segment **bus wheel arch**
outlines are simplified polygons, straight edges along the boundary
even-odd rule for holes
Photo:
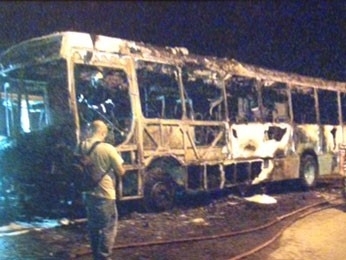
[[[319,170],[317,158],[315,154],[307,152],[307,153],[302,154],[300,161],[299,177],[303,188],[307,190],[312,188],[315,187],[317,179],[319,172]]]
[[[143,193],[144,199],[144,206],[147,211],[164,211],[173,208],[175,203],[175,199],[176,191],[179,185],[179,179],[183,178],[181,169],[184,169],[179,162],[174,158],[167,157],[163,158],[157,158],[150,163],[145,172]]]

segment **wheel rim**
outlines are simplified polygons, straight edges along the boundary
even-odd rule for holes
[[[304,168],[304,178],[306,182],[309,185],[307,186],[311,186],[314,182],[316,177],[316,170],[315,166],[312,163],[308,163]]]

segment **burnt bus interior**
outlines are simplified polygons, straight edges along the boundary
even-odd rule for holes
[[[277,122],[275,123],[284,122],[290,122],[289,106],[288,93],[287,85],[279,82],[274,83],[269,85],[263,85],[262,90],[261,96],[262,96],[263,111],[262,113],[264,122]]]
[[[107,137],[107,141],[113,144],[117,145],[125,141],[131,128],[133,123],[132,110],[129,93],[128,79],[126,73],[121,69],[110,68],[80,64],[76,64],[74,74],[78,107],[78,113],[80,122],[81,134],[81,139],[84,139],[88,133],[87,131],[90,124],[93,120],[100,119],[106,122],[110,129],[111,134]]]
[[[221,83],[215,83],[210,71],[206,70],[184,67],[182,70],[182,84],[180,84],[179,73],[177,67],[170,65],[144,61],[138,61],[136,70],[140,96],[140,100],[143,116],[148,119],[155,118],[173,120],[178,119],[201,121],[220,121],[225,119],[225,108]],[[206,126],[202,124],[194,126],[196,135],[194,139],[195,145],[209,145],[213,140],[211,135],[215,135],[214,131],[217,131],[216,127],[210,126]]]
[[[230,121],[235,123],[258,122],[290,122],[292,118],[294,123],[303,124],[339,125],[338,92],[333,90],[321,89],[317,89],[313,87],[292,86],[288,87],[285,83],[277,82],[268,84],[258,82],[254,79],[238,76],[233,76],[226,84],[226,92]],[[341,109],[344,119],[346,110],[345,105],[345,93],[340,93],[341,101]],[[290,108],[289,95],[291,96],[293,117],[290,114]],[[315,90],[317,95],[315,98]]]
[[[232,122],[236,123],[240,123],[255,122],[260,120],[260,114],[258,100],[257,83],[255,79],[248,78],[240,76],[232,76],[226,83],[226,89],[227,103],[229,111],[229,117]]]
[[[270,83],[260,82],[255,79],[242,76],[232,76],[231,79],[226,82],[226,94],[229,113],[229,118],[231,122],[239,124],[241,123],[258,122],[289,122],[290,120],[289,110],[288,89],[286,84],[278,82]]]
[[[69,99],[66,87],[67,81],[66,63],[63,61],[55,61],[47,63],[11,71],[3,80],[2,89],[2,109],[4,110],[2,123],[3,134],[10,137],[15,137],[20,134],[33,132],[44,129],[53,124],[56,124],[65,118],[69,111],[69,106],[66,105],[66,101]],[[58,73],[50,73],[55,70]]]
[[[178,83],[178,74],[177,70],[174,66],[144,61],[138,61],[136,69],[142,113],[145,118],[175,119],[181,119],[183,114],[180,95],[180,91]]]

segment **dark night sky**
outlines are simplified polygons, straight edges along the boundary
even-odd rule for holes
[[[150,43],[157,45],[185,46],[193,53],[232,58],[248,63],[274,69],[337,80],[346,80],[346,2],[341,0],[337,1],[314,1],[310,0],[302,1],[239,1],[205,2],[143,2],[137,1],[121,2],[88,2],[84,1],[66,2],[0,2],[0,20],[2,27],[0,31],[0,47],[4,47],[9,43],[14,43],[30,38],[59,31],[72,30],[101,34]]]

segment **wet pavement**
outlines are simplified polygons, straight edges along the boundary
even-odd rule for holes
[[[261,254],[262,258],[268,260],[324,260],[329,259],[338,260],[342,260],[346,259],[346,229],[345,225],[346,221],[346,214],[343,208],[330,208],[310,215],[296,222],[283,232],[279,239],[267,249],[265,254]],[[49,259],[53,260],[68,259],[72,258],[68,252],[72,252],[74,248],[83,248],[88,249],[88,245],[85,230],[85,225],[61,226],[57,228],[47,228],[27,226],[22,223],[11,224],[8,231],[0,228],[0,260],[28,260]],[[91,260],[90,255],[85,255],[76,259]]]
[[[330,208],[325,210],[315,213],[294,223],[291,227],[285,230],[278,242],[275,243],[276,250],[275,248],[266,258],[268,260],[326,260],[342,260],[346,259],[346,214],[343,208]]]
[[[71,252],[73,248],[85,245],[88,246],[84,228],[75,228],[75,229],[60,227],[51,228],[43,227],[26,227],[26,224],[15,222],[1,228],[9,227],[9,230],[0,230],[0,253],[1,251],[0,260],[21,260],[54,259],[70,259],[68,252]]]
[[[82,248],[87,253],[75,259],[87,260],[91,260],[91,256],[87,254],[89,247],[85,225],[85,220],[79,218],[77,223],[70,223],[65,219],[48,221],[45,219],[37,219],[29,223],[16,221],[0,226],[0,260],[51,260],[72,259],[73,252]],[[283,233],[278,240],[260,253],[261,260],[324,260],[328,259],[339,260],[346,259],[346,249],[345,251],[346,237],[345,226],[346,220],[345,205],[317,212],[297,221],[287,229]]]

